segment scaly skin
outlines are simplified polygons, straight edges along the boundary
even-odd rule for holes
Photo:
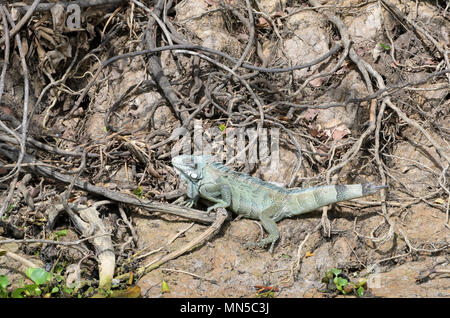
[[[276,223],[285,218],[309,212],[332,203],[363,197],[374,193],[387,186],[378,186],[370,184],[336,185],[330,185],[306,189],[295,188],[291,189],[286,189],[243,173],[235,172],[221,164],[213,161],[211,156],[199,156],[181,155],[172,159],[172,164],[182,179],[187,182],[187,195],[190,199],[191,206],[199,197],[215,203],[207,209],[208,212],[219,207],[228,208],[242,217],[259,220],[268,233],[268,237],[257,243],[248,243],[248,245],[264,246],[271,243],[270,252],[272,253],[275,242],[279,239],[279,233]]]

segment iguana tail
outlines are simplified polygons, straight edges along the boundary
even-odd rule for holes
[[[363,184],[343,185],[331,185],[308,189],[304,191],[293,190],[288,196],[289,198],[287,203],[285,212],[291,216],[293,215],[297,215],[312,211],[321,207],[334,203],[367,196],[374,193],[383,188],[387,188],[387,186],[379,185],[375,185],[368,183]]]

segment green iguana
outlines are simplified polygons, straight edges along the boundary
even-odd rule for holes
[[[329,185],[305,189],[294,188],[287,189],[248,175],[234,171],[220,163],[214,161],[212,156],[179,155],[171,160],[176,172],[180,175],[181,179],[187,182],[187,195],[190,199],[187,205],[192,206],[200,197],[216,204],[207,208],[208,212],[219,207],[228,208],[242,217],[259,220],[268,233],[268,237],[257,243],[250,243],[246,245],[262,247],[271,243],[270,250],[271,254],[275,243],[279,238],[279,233],[276,223],[285,218],[309,212],[329,204],[370,195],[387,186],[379,186],[368,183],[348,185]]]

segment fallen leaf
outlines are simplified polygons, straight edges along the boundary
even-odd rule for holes
[[[335,129],[332,134],[333,141],[334,140],[339,140],[343,138],[347,135],[351,133],[350,132],[347,128],[343,129]]]
[[[263,286],[257,285],[253,287],[256,288],[258,290],[257,293],[270,292],[277,292],[280,290],[277,287],[273,286]]]
[[[312,126],[310,126],[307,128],[309,133],[312,137],[317,137],[321,135],[322,135],[322,133],[320,129]]]
[[[161,293],[163,294],[165,293],[169,293],[170,291],[168,284],[164,279],[161,284]]]
[[[325,78],[323,77],[319,77],[317,78],[312,80],[308,83],[314,87],[321,87],[323,83]]]
[[[305,254],[306,259],[308,257],[314,256],[314,253],[313,253],[309,251],[308,250]]]
[[[125,290],[121,290],[113,291],[112,295],[110,296],[113,298],[139,298],[140,296],[141,290],[139,286],[134,286],[130,287]]]
[[[270,27],[270,24],[268,20],[263,17],[259,17],[257,21],[256,26],[258,28],[266,28]]]

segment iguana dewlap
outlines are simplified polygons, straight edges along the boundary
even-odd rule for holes
[[[287,189],[248,175],[234,171],[220,163],[213,161],[213,157],[207,156],[180,155],[172,159],[172,164],[182,180],[187,181],[187,195],[191,200],[191,204],[202,198],[215,204],[209,207],[207,211],[221,207],[230,209],[237,214],[243,217],[259,220],[268,233],[268,237],[257,243],[251,245],[263,246],[271,243],[270,253],[279,237],[279,233],[276,223],[285,218],[309,212],[332,203],[363,197],[374,193],[387,186],[379,186],[368,183],[348,185],[329,185],[306,189],[293,188]]]

